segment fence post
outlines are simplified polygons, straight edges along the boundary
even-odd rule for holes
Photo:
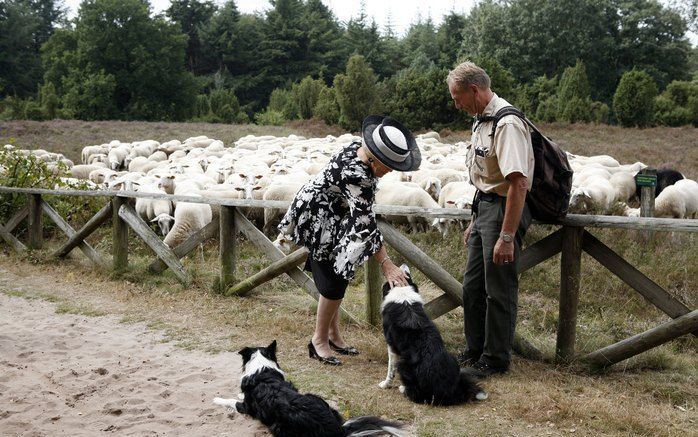
[[[28,219],[28,247],[31,249],[41,249],[43,244],[42,210],[41,205],[41,194],[29,194],[28,197],[29,210]]]
[[[636,184],[640,186],[640,203],[640,217],[654,217],[655,198],[657,178],[657,169],[646,168],[641,170],[636,177]],[[653,232],[649,230],[642,231],[642,237],[645,241],[649,241],[652,238]]]
[[[112,197],[112,242],[113,246],[112,250],[113,258],[113,269],[118,272],[128,268],[128,226],[125,221],[123,221],[119,215],[119,210],[121,206],[127,203],[128,198],[118,197]]]
[[[222,205],[220,207],[220,215],[219,228],[220,234],[219,241],[220,275],[220,290],[224,291],[235,283],[235,266],[237,254],[237,249],[235,244],[235,240],[237,232],[234,219],[235,207]]]
[[[380,326],[381,322],[381,318],[380,309],[382,301],[382,284],[383,280],[380,266],[373,256],[370,256],[364,265],[365,274],[366,314],[366,318],[369,324],[376,326]]]
[[[575,350],[575,344],[577,313],[579,294],[582,243],[584,228],[580,227],[563,226],[562,242],[560,296],[556,351],[556,360],[561,361],[568,361],[573,357]]]

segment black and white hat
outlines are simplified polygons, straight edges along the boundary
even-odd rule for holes
[[[364,142],[374,156],[387,167],[399,171],[413,171],[418,169],[421,163],[421,153],[413,136],[407,128],[397,121],[391,118],[378,115],[370,115],[363,120],[362,135]]]

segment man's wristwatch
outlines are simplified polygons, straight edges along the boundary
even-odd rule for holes
[[[514,235],[502,231],[501,233],[500,231],[500,237],[504,242],[508,243],[512,243],[514,240]]]

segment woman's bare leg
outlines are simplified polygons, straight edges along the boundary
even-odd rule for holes
[[[316,326],[312,341],[319,355],[323,357],[328,357],[333,355],[328,343],[330,330],[333,320],[336,316],[340,305],[342,301],[341,299],[336,300],[328,299],[320,295],[317,309]]]
[[[331,322],[329,330],[329,340],[331,340],[335,346],[342,348],[348,347],[344,341],[341,335],[339,324],[340,318],[341,317],[339,313],[339,306],[337,309]]]

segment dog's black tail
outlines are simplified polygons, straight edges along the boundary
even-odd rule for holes
[[[471,402],[477,400],[484,400],[488,398],[488,393],[482,389],[475,379],[461,370],[456,392],[462,396],[461,400],[464,402]]]
[[[384,435],[388,435],[398,437],[402,437],[406,435],[403,431],[403,425],[399,423],[388,421],[372,416],[364,416],[348,420],[343,425],[347,437],[363,437]]]

